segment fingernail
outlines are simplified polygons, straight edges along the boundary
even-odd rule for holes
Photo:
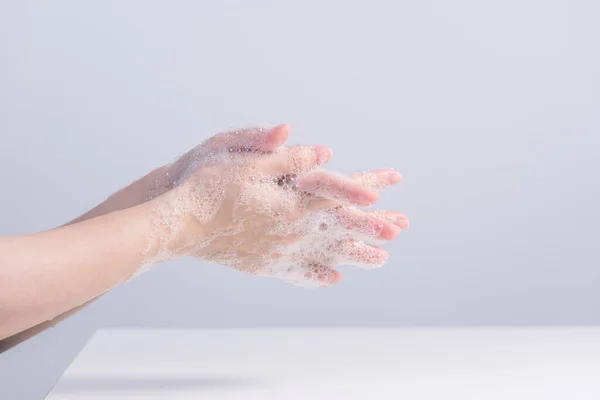
[[[322,165],[329,161],[331,159],[332,153],[331,149],[325,146],[315,146],[314,149],[317,157],[317,161],[318,165]]]

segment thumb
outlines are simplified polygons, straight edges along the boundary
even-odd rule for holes
[[[208,140],[206,144],[211,150],[218,151],[242,151],[255,150],[267,152],[275,151],[285,143],[289,137],[292,127],[288,124],[282,124],[271,128],[255,127],[221,133]]]

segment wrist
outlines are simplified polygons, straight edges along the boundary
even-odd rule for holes
[[[144,203],[138,207],[143,213],[149,222],[150,229],[147,234],[146,246],[143,253],[154,262],[158,262],[191,254],[197,245],[208,237],[205,226],[195,216],[188,212],[181,199],[189,197],[187,191],[181,187],[175,187]]]

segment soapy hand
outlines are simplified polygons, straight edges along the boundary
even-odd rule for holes
[[[386,251],[367,242],[392,240],[409,223],[404,215],[393,212],[364,211],[356,207],[373,205],[378,199],[377,191],[402,180],[394,170],[379,170],[347,177],[320,168],[331,158],[331,149],[321,146],[283,146],[289,135],[289,126],[285,125],[271,129],[256,128],[220,134],[203,143],[166,168],[153,197],[156,213],[154,228],[149,241],[148,251],[157,255],[151,262],[170,257],[187,255],[229,266],[251,274],[276,277],[303,286],[322,286],[339,281],[341,275],[332,268],[341,264],[355,264],[370,268],[380,266],[389,258]]]

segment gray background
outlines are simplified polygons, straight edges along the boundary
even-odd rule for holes
[[[74,1],[0,1],[0,234],[9,235],[49,229],[70,220],[105,199],[111,193],[219,131],[255,123],[292,123],[292,143],[331,145],[335,151],[330,167],[345,172],[391,166],[403,173],[406,182],[387,191],[379,206],[408,213],[413,226],[388,247],[393,257],[385,268],[371,272],[347,268],[343,284],[326,290],[309,291],[190,260],[171,261],[118,288],[74,318],[0,356],[0,399],[41,399],[95,329],[114,325],[180,327],[280,326],[361,326],[523,324],[600,324],[599,224],[600,120],[600,3],[594,0],[400,1]]]

